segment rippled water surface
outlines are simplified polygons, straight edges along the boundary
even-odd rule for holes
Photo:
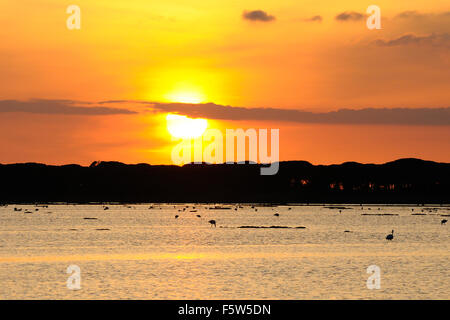
[[[30,205],[9,205],[0,209],[0,299],[413,299],[450,299],[450,225],[441,225],[441,220],[448,219],[450,208],[437,206],[422,207],[412,206],[344,206],[348,209],[320,206],[293,206],[267,207],[243,205],[236,210],[237,205],[223,205],[232,209],[210,210],[211,205],[188,204],[168,205],[143,204],[139,205],[108,205],[109,211],[101,205],[50,205],[46,207]],[[65,272],[70,264],[81,268],[81,290],[69,290],[65,284],[69,275]],[[375,264],[381,269],[381,289],[372,291],[367,288],[367,267]],[[240,226],[286,226],[292,228],[240,228]],[[394,229],[394,240],[390,243],[384,238]],[[216,220],[217,228],[209,224],[210,219]]]

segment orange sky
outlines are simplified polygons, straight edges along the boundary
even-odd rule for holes
[[[115,160],[124,162],[171,163],[170,150],[174,144],[166,128],[165,113],[151,108],[151,104],[121,103],[106,106],[134,112],[78,114],[74,111],[43,111],[41,104],[31,111],[31,105],[25,104],[21,110],[14,111],[8,101],[26,101],[38,99],[75,101],[85,107],[104,107],[97,102],[109,100],[139,100],[151,102],[210,102],[231,107],[290,109],[324,113],[341,109],[386,108],[448,108],[450,99],[450,2],[415,0],[406,2],[378,1],[382,16],[382,30],[368,30],[365,18],[336,19],[340,13],[349,12],[364,14],[371,2],[351,1],[242,0],[238,1],[172,0],[159,1],[147,0],[77,0],[72,3],[81,7],[81,30],[67,30],[67,4],[57,0],[4,0],[0,15],[0,119],[0,163],[31,162],[88,164],[95,160]],[[266,120],[229,118],[225,120],[209,119],[209,128],[280,128],[280,160],[300,159],[322,164],[354,161],[379,163],[403,157],[417,157],[430,160],[450,162],[450,126],[445,124],[367,124]],[[243,11],[262,10],[275,18],[268,21],[243,19]],[[309,20],[318,15],[322,20]]]

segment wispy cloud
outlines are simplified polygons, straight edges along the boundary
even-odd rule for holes
[[[359,21],[363,19],[364,19],[365,15],[357,12],[350,11],[346,11],[339,14],[334,18],[338,21],[344,22],[347,21]]]
[[[411,19],[426,18],[431,17],[435,18],[436,17],[445,18],[449,18],[450,16],[450,11],[441,12],[437,13],[422,13],[418,11],[414,10],[409,10],[411,11],[405,11],[400,13],[395,16],[395,18],[406,19]]]
[[[244,11],[242,17],[244,18],[242,19],[253,21],[268,22],[272,21],[276,19],[275,16],[271,15],[270,15],[266,12],[262,10],[255,10],[251,11]]]
[[[313,16],[309,18],[304,19],[301,21],[308,22],[319,22],[319,23],[323,21],[323,17],[319,15],[314,15],[316,16]]]
[[[419,36],[412,34],[407,34],[394,39],[388,40],[377,39],[375,42],[376,45],[388,47],[398,46],[415,45],[419,45],[423,46],[424,45],[436,47],[446,47],[450,48],[450,34],[446,33],[440,34],[434,34],[423,36]]]
[[[35,99],[26,101],[14,100],[0,100],[0,113],[11,112],[19,112],[39,114],[51,114],[74,115],[87,115],[92,116],[103,115],[134,114],[137,112],[127,109],[98,106],[94,103],[88,102],[83,102],[71,100],[56,100]]]
[[[221,120],[242,120],[283,121],[301,123],[344,124],[386,124],[409,125],[450,125],[450,108],[422,108],[418,109],[398,108],[386,109],[388,108],[369,108],[357,110],[351,109],[341,109],[336,111],[317,113],[307,111],[286,109],[268,108],[251,108],[235,107],[213,104],[214,103],[198,104],[166,103],[154,103],[152,109],[157,112],[168,112],[181,114],[196,118],[200,117],[205,118]]]

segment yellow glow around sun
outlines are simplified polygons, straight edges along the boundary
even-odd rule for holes
[[[189,139],[193,139],[202,136],[206,129],[207,129],[208,123],[206,119],[192,119],[186,116],[177,115],[173,114],[168,114],[166,118],[167,124],[167,129],[172,137],[176,138]]]
[[[213,71],[209,68],[200,66],[192,67],[181,67],[177,65],[177,67],[163,66],[161,68],[144,70],[140,76],[146,84],[139,93],[139,99],[169,103],[180,103],[195,104],[212,102],[222,104],[227,103],[230,96],[224,93],[229,92],[228,88],[233,88],[234,81],[234,77],[229,76],[225,77],[222,73]]]
[[[200,94],[196,92],[175,92],[167,95],[167,99],[173,102],[186,103],[196,104],[204,102],[204,97]]]
[[[178,82],[174,87],[172,91],[171,91],[165,95],[165,99],[171,102],[186,103],[198,104],[199,103],[205,102],[206,98],[202,90],[202,88],[195,85],[191,83],[185,82]]]

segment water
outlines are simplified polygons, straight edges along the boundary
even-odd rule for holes
[[[256,211],[249,206],[236,210],[209,210],[210,205],[183,204],[183,205],[108,205],[109,211],[100,205],[49,205],[48,209],[32,205],[11,205],[0,208],[0,299],[450,299],[449,226],[439,222],[450,214],[450,208],[433,206],[434,210],[408,206],[346,206],[349,210],[329,209],[322,206],[258,207]],[[78,265],[81,270],[81,290],[70,290],[66,286],[68,265]],[[366,268],[374,264],[381,268],[381,288],[379,290],[368,290]],[[305,229],[240,229],[239,226],[305,226]],[[393,242],[385,240],[385,236],[395,229]],[[212,227],[207,220],[216,219],[217,228]],[[392,216],[362,215],[362,214],[397,214]],[[188,205],[191,207],[183,212],[178,212]],[[189,212],[195,205],[197,212]],[[412,215],[412,213],[425,213],[426,215]],[[21,212],[14,211],[14,208],[22,208]]]

